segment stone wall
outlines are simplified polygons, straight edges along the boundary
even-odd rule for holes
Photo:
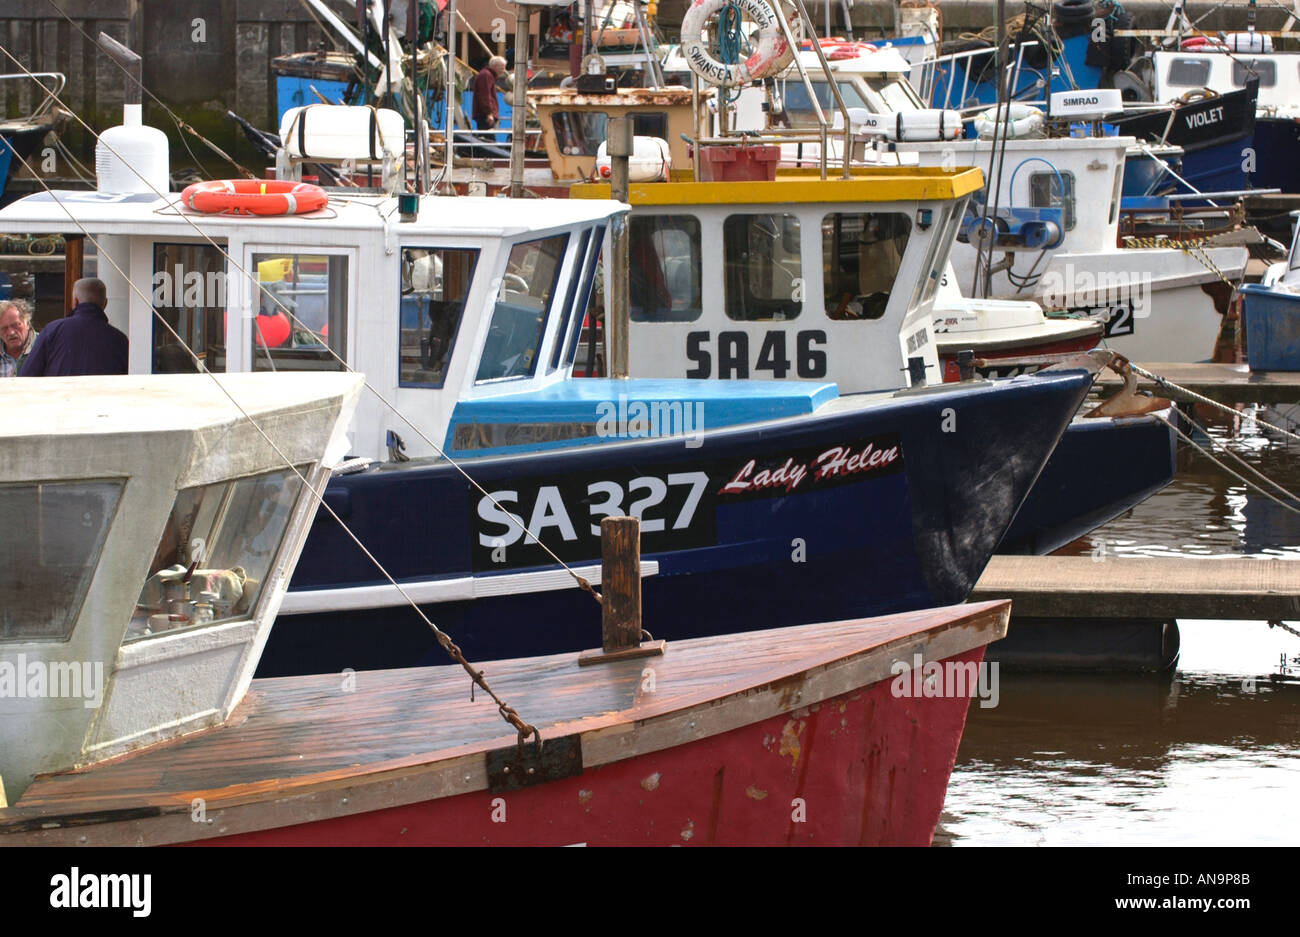
[[[303,4],[293,0],[6,0],[0,6],[0,42],[31,71],[61,71],[69,78],[63,97],[70,108],[97,131],[120,122],[124,83],[122,71],[93,45],[101,30],[143,55],[144,87],[196,129],[237,158],[252,160],[253,152],[225,113],[231,109],[259,127],[272,128],[274,91],[269,61],[279,54],[315,48],[325,37]],[[171,117],[146,95],[146,121],[169,134],[174,169],[192,163]],[[10,80],[0,87],[0,106],[8,117],[28,113],[32,105],[32,83]],[[93,140],[74,120],[64,140],[83,160],[93,155]],[[188,145],[207,166],[216,158],[191,137]],[[20,72],[10,59],[5,58],[0,73]]]

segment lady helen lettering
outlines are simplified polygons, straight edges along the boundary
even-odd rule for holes
[[[721,473],[727,480],[718,490],[718,495],[732,497],[776,495],[852,482],[868,474],[879,475],[892,474],[903,469],[903,457],[901,444],[896,436],[891,435],[824,449],[806,450],[794,454],[751,458],[737,469]]]

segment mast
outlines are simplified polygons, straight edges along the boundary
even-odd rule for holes
[[[514,77],[510,164],[511,170],[510,197],[515,198],[523,197],[523,173],[526,113],[527,62],[528,57],[530,9],[526,2],[516,0],[516,22],[514,52]]]

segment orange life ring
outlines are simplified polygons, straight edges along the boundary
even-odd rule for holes
[[[242,215],[280,215],[306,213],[322,208],[328,203],[328,195],[321,187],[308,183],[272,180],[267,181],[240,179],[236,180],[214,180],[195,183],[185,188],[181,196],[182,203],[192,210],[204,213],[224,213]]]

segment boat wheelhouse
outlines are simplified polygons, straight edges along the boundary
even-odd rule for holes
[[[5,599],[0,638],[0,775],[9,798],[17,800],[36,774],[80,768],[218,724],[229,716],[247,689],[310,523],[331,464],[346,452],[345,427],[362,382],[350,374],[249,375],[18,379],[0,382],[6,415],[0,471],[0,516],[6,528],[0,582]]]
[[[821,179],[813,172],[781,172],[773,182],[697,182],[680,172],[674,182],[634,184],[629,190],[630,324],[630,374],[647,377],[812,379],[834,381],[845,391],[880,390],[896,386],[912,359],[919,359],[925,380],[942,381],[931,323],[934,296],[967,198],[983,184],[978,169],[856,168],[851,179]],[[608,198],[608,184],[574,185],[570,196],[579,200]]]

